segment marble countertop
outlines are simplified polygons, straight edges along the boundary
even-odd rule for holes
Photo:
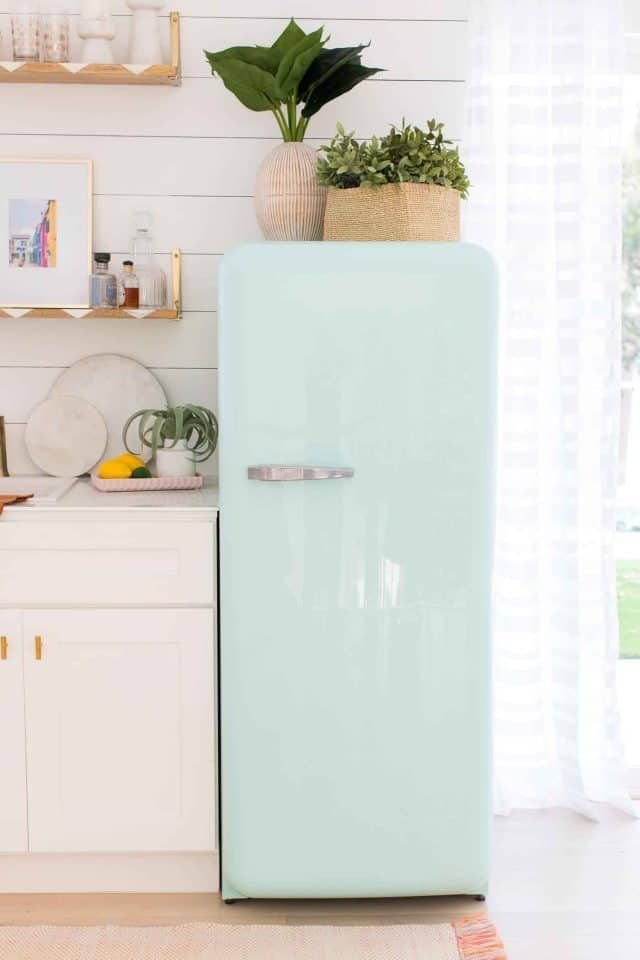
[[[215,519],[218,508],[218,489],[214,482],[205,480],[203,489],[187,491],[183,490],[149,492],[105,493],[96,490],[86,478],[78,480],[65,495],[55,502],[25,503],[5,507],[0,523],[8,521],[28,521],[50,519],[58,520],[87,518],[104,519],[106,515],[115,519],[117,514],[129,519],[145,518],[200,519]]]

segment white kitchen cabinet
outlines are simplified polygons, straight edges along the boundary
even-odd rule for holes
[[[0,524],[0,637],[7,636],[5,660],[0,639],[0,892],[93,891],[212,891],[218,888],[216,720],[216,530],[217,498],[215,489],[104,495],[82,479],[58,502],[5,507]]]
[[[41,609],[24,611],[27,777],[30,851],[42,852],[202,851],[215,848],[214,649],[213,609]]]
[[[26,769],[24,727],[24,706],[22,628],[21,616],[18,611],[0,610],[0,851],[13,852],[23,852],[28,849],[27,828]]]
[[[16,608],[39,604],[47,606],[77,605],[122,606],[131,604],[149,606],[171,604],[191,606],[214,603],[215,556],[212,524],[165,521],[157,525],[101,521],[74,520],[62,524],[58,522],[3,523],[0,539],[0,603]]]

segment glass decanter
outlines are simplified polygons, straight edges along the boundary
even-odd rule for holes
[[[133,239],[133,259],[139,284],[139,305],[141,309],[145,308],[164,309],[167,305],[167,281],[164,271],[158,266],[152,253],[151,216],[147,211],[141,211],[135,214],[136,233]]]

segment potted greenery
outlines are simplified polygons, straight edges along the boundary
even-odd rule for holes
[[[274,116],[284,143],[275,148],[264,160],[259,170],[256,187],[256,208],[259,224],[266,238],[277,240],[321,240],[326,190],[315,178],[316,151],[302,142],[310,120],[325,104],[351,89],[379,70],[362,65],[360,57],[365,45],[331,49],[325,48],[329,37],[323,37],[323,27],[307,34],[292,20],[271,46],[233,47],[217,52],[204,51],[212,71],[245,107],[254,111],[270,111]]]
[[[428,240],[445,241],[458,240],[460,236],[460,198],[466,198],[470,184],[457,148],[443,136],[443,124],[431,119],[425,129],[404,123],[397,129],[394,125],[386,136],[359,142],[340,125],[331,143],[321,148],[322,154],[317,163],[317,176],[320,183],[329,188],[324,225],[324,240]]]
[[[201,406],[188,404],[163,410],[141,409],[130,416],[123,428],[123,440],[128,451],[134,453],[127,441],[128,429],[137,421],[137,434],[142,447],[148,447],[155,460],[156,474],[160,477],[192,476],[195,472],[195,464],[209,459],[216,449],[218,437],[218,423],[212,411]]]

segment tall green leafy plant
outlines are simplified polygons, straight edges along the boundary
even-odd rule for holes
[[[329,37],[323,37],[323,27],[306,34],[293,19],[271,46],[236,46],[217,52],[204,51],[214,76],[219,76],[226,88],[236,96],[244,106],[253,111],[270,111],[274,114],[284,141],[303,141],[310,119],[327,103],[345,93],[367,78],[378,72],[379,68],[366,67],[361,62],[361,54],[367,45],[329,49],[325,48]]]
[[[457,147],[443,137],[443,124],[431,119],[425,129],[403,122],[400,127],[393,126],[386,136],[363,141],[355,140],[353,131],[347,134],[341,124],[330,144],[323,146],[317,165],[317,177],[322,184],[343,189],[358,187],[363,185],[376,186],[388,183],[408,182],[438,185],[458,190],[463,197],[467,196],[470,184]]]

